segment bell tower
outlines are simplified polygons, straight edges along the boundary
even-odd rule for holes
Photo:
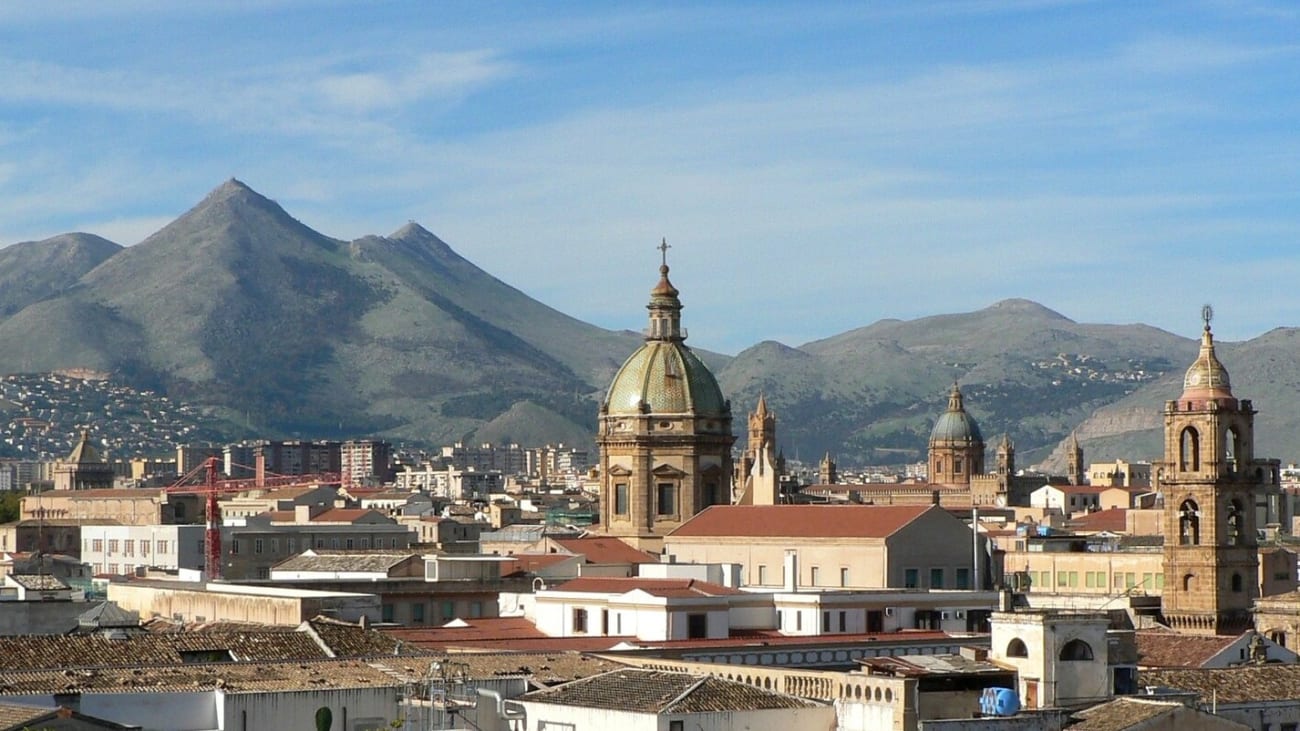
[[[1254,458],[1253,421],[1255,411],[1250,400],[1238,400],[1231,392],[1229,374],[1216,356],[1211,328],[1212,310],[1208,305],[1203,308],[1204,329],[1198,358],[1186,372],[1183,392],[1177,400],[1167,402],[1164,411],[1164,459],[1159,468],[1164,499],[1164,562],[1163,613],[1169,625],[1182,632],[1211,635],[1239,633],[1250,626],[1253,602],[1258,596],[1258,561],[1256,497],[1263,492],[1266,483],[1277,480],[1277,462]]]
[[[1067,449],[1067,477],[1070,485],[1086,485],[1083,449],[1077,439],[1077,435],[1072,431]]]

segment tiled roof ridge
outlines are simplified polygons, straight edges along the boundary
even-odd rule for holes
[[[672,709],[702,686],[709,680],[709,676],[705,675],[697,678],[696,681],[663,706],[660,712],[663,713],[672,712]]]

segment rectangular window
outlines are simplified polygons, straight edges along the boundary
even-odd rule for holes
[[[847,587],[849,584],[849,569],[841,567],[840,570],[840,587]]]
[[[470,617],[473,618],[483,617],[482,601],[475,601],[471,603],[470,610]]]
[[[159,554],[166,554],[168,551],[168,542],[165,540],[158,540],[155,545],[156,553]]]
[[[919,569],[913,568],[907,568],[904,572],[904,588],[919,588]]]
[[[231,548],[230,552],[232,555],[236,555],[240,553],[240,539],[234,539],[231,543]]]
[[[354,550],[354,538],[346,538],[345,541],[345,550]]]
[[[670,720],[669,723],[669,731],[684,731],[685,728],[683,720]]]
[[[143,556],[148,556],[150,549],[150,540],[141,540],[140,544],[141,554]]]
[[[92,542],[94,552],[103,552],[103,539],[93,539]]]
[[[115,575],[118,573],[118,564],[114,563],[108,564],[109,568],[108,574]]]
[[[1159,590],[1163,590],[1164,586],[1164,577],[1163,573],[1157,573],[1155,576],[1155,587]]]
[[[675,496],[676,491],[674,483],[659,483],[657,487],[657,513],[660,515],[672,515],[676,513]]]
[[[944,569],[940,568],[932,568],[930,571],[930,588],[939,589],[944,588]]]
[[[1133,572],[1125,572],[1125,580],[1126,588],[1132,588],[1136,586],[1136,574]]]
[[[296,553],[296,539],[291,537],[286,539],[287,551],[290,555]]]
[[[1113,588],[1123,588],[1123,572],[1117,572],[1113,574]]]
[[[124,551],[125,555],[130,556],[134,556],[135,540],[133,539],[125,539],[124,542]]]
[[[270,538],[270,552],[273,554],[279,554],[279,538]]]
[[[627,515],[629,512],[629,506],[628,483],[616,483],[614,491],[614,513],[620,515]]]
[[[802,611],[795,611],[795,617],[796,631],[802,631]]]
[[[575,608],[572,612],[572,631],[575,633],[585,633],[587,630],[587,610],[580,608]]]
[[[381,607],[382,622],[390,623],[394,621],[395,614],[394,605],[390,603],[384,603]]]
[[[822,611],[822,633],[830,633],[832,624],[831,612],[827,611]]]
[[[120,548],[120,541],[117,539],[110,539],[108,543],[109,548],[108,549],[110,555],[119,552]]]
[[[1057,587],[1067,587],[1068,583],[1068,573],[1064,571],[1057,571]]]
[[[1141,586],[1145,589],[1149,590],[1154,588],[1154,579],[1152,573],[1142,573],[1142,579]]]
[[[1085,573],[1085,588],[1095,588],[1095,573],[1090,571]]]
[[[758,570],[757,585],[762,586],[767,585],[767,569],[766,565],[759,565]]]
[[[254,545],[254,550],[255,554],[259,554],[263,553],[264,543],[262,538],[256,538]]]
[[[1076,571],[1069,571],[1068,574],[1068,586],[1072,588],[1077,588],[1079,579],[1078,572]]]
[[[340,542],[338,537],[332,537],[331,540],[331,549],[335,549],[335,550],[339,549]]]
[[[441,606],[442,616],[444,620],[455,619],[455,605],[453,601],[444,601]]]
[[[820,585],[819,578],[819,567],[813,566],[810,570],[810,585],[815,587]]]
[[[957,568],[955,574],[955,589],[967,590],[971,589],[970,574],[970,569],[966,568]]]
[[[425,620],[425,604],[421,601],[411,603],[412,617],[412,621],[416,623],[423,623]]]
[[[847,631],[846,629],[847,623],[847,611],[840,611],[839,613],[838,622],[839,632],[843,633]]]

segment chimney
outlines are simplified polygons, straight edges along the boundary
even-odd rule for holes
[[[798,578],[799,564],[797,551],[792,549],[786,549],[784,556],[783,572],[784,588],[785,592],[796,592],[798,589]]]
[[[266,468],[266,460],[265,453],[262,448],[258,448],[255,457],[255,487],[261,488],[265,486]]]

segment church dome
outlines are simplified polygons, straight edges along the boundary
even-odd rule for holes
[[[681,304],[678,290],[669,282],[666,257],[660,268],[660,280],[652,290],[648,308],[650,317],[645,343],[627,359],[614,378],[607,393],[604,406],[608,414],[637,414],[642,413],[727,415],[730,411],[715,378],[708,367],[683,343],[687,336],[680,323]],[[665,254],[668,247],[665,241],[660,248]]]
[[[606,399],[609,414],[642,414],[642,403],[649,413],[686,413],[722,415],[728,411],[725,401],[715,378],[708,368],[689,348],[678,342],[649,341],[632,354],[620,369],[611,384]]]
[[[1186,372],[1184,379],[1184,398],[1232,398],[1228,371],[1218,359],[1215,353],[1212,333],[1207,318],[1200,349],[1197,359]]]
[[[964,409],[962,395],[957,385],[954,384],[949,400],[948,410],[938,418],[929,440],[932,445],[938,442],[954,442],[983,443],[983,439],[977,423]]]

